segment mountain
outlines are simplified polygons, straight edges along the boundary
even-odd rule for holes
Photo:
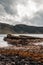
[[[10,33],[14,33],[13,26],[9,25],[10,24],[0,23],[0,34],[5,34]]]
[[[36,34],[41,33],[39,34],[43,33],[43,27],[30,26],[22,24],[15,25],[15,26],[3,23],[0,23],[0,34],[4,34],[13,33],[29,33]]]

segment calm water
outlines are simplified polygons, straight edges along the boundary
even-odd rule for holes
[[[9,46],[8,43],[3,40],[4,37],[6,37],[6,34],[0,34],[0,47],[4,47]],[[21,35],[31,36],[43,38],[43,34],[23,34]],[[43,45],[43,42],[39,43],[36,43],[36,45]],[[18,36],[19,35],[20,35],[22,34],[20,34],[13,34]]]

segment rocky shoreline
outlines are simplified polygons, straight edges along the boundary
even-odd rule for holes
[[[27,46],[21,47],[13,46],[9,46],[11,47],[0,48],[0,54],[11,55],[17,55],[27,58],[25,57],[30,57],[34,60],[39,62],[43,62],[43,46]]]
[[[17,37],[18,36],[6,35],[8,36],[4,38],[4,41],[7,41],[9,43],[14,44],[14,45],[6,47],[0,48],[0,65],[43,65],[43,46],[41,45],[36,45],[32,44],[34,41],[39,42],[43,41],[43,39],[42,38],[38,39],[40,38],[29,37],[25,36],[21,36]],[[28,41],[29,41],[31,42],[28,42],[27,41],[28,38]],[[30,41],[32,40],[32,42]],[[17,40],[18,40],[18,41],[17,42]],[[26,44],[25,45],[25,43],[26,43]],[[27,45],[27,43],[28,43],[28,44]],[[21,45],[20,46],[20,44],[21,44]]]
[[[27,58],[17,55],[2,55],[4,54],[0,55],[0,65],[43,65],[43,62],[39,62],[34,60],[30,57],[25,57]]]
[[[30,46],[28,45],[33,45],[33,43],[38,43],[39,41],[39,43],[43,42],[43,38],[36,37],[28,36],[23,35],[15,36],[11,34],[9,34],[5,37],[4,38],[4,42],[5,40],[8,44],[17,45],[15,46],[20,45],[24,46],[22,45]]]

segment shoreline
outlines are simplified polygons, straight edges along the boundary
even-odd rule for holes
[[[0,48],[0,54],[11,55],[19,55],[23,57],[31,57],[33,60],[43,62],[43,46],[36,46],[38,47],[34,46],[23,47],[11,46],[10,47]]]

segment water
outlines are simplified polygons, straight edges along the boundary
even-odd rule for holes
[[[0,47],[4,47],[9,46],[8,43],[3,40],[4,37],[6,37],[6,34],[0,34]],[[17,36],[19,35],[23,35],[30,36],[43,38],[43,34],[13,34]],[[43,45],[43,42],[39,43],[36,43],[36,45]]]
[[[0,35],[0,47],[4,47],[8,46],[7,42],[6,42],[3,40],[6,35],[2,35],[4,34]]]

